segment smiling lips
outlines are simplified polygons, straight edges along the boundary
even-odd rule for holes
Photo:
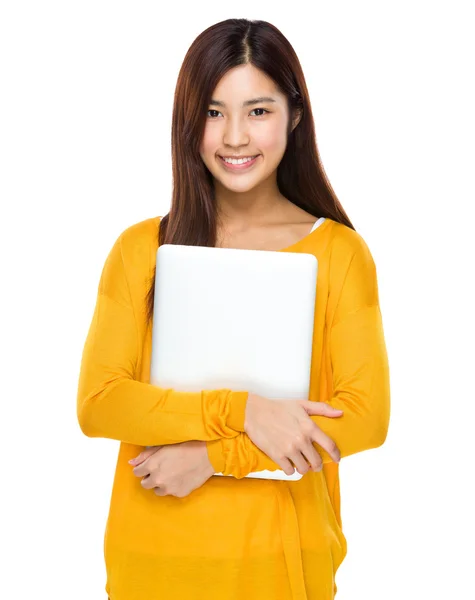
[[[252,160],[247,160],[241,163],[234,164],[229,162],[226,162],[222,156],[219,157],[224,167],[230,170],[235,171],[245,170],[249,168],[254,165],[257,159],[261,155],[257,155],[250,159]],[[245,158],[250,158],[248,157],[242,157]]]

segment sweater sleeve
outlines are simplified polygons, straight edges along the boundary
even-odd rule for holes
[[[379,301],[376,268],[368,248],[364,242],[351,259],[335,311],[328,341],[331,365],[333,392],[327,403],[344,411],[342,416],[333,418],[316,415],[310,417],[338,446],[342,458],[383,444],[387,435],[390,413],[390,397],[389,368]],[[239,433],[237,437],[212,441],[207,443],[209,459],[216,472],[241,478],[254,471],[280,469],[280,466],[254,445],[246,433]],[[315,442],[314,448],[320,453],[323,463],[332,462],[332,457]]]
[[[94,312],[82,353],[77,393],[77,417],[81,430],[86,436],[108,438],[144,446],[172,444],[193,440],[210,441],[222,438],[233,437],[244,431],[244,421],[248,392],[225,389],[184,392],[159,387],[136,379],[140,343],[138,325],[122,256],[122,233],[117,239],[107,257],[101,274]]]

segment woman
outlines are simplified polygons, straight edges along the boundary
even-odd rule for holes
[[[335,575],[348,550],[340,516],[338,459],[381,445],[386,439],[390,410],[389,371],[380,311],[375,263],[367,245],[354,228],[329,185],[319,158],[309,97],[299,61],[287,39],[269,22],[231,19],[211,26],[195,39],[184,59],[176,89],[172,123],[173,195],[169,214],[136,223],[121,233],[109,253],[101,275],[95,310],[83,352],[78,390],[78,420],[84,435],[121,440],[105,537],[106,589],[110,600],[330,600],[336,593]],[[319,262],[309,399],[274,401],[243,390],[206,390],[194,394],[159,388],[149,384],[155,260],[158,243],[314,253]],[[295,468],[304,476],[296,482],[244,478],[250,471],[283,469],[290,474]],[[215,472],[235,477],[213,477]]]

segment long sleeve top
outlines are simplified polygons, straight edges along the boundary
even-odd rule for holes
[[[105,260],[98,287],[96,304],[82,354],[77,397],[77,418],[85,436],[108,438],[120,441],[104,543],[107,578],[105,588],[110,600],[243,600],[331,600],[336,592],[335,575],[348,550],[340,513],[339,465],[316,443],[312,443],[323,459],[322,472],[309,471],[298,481],[266,480],[244,477],[252,471],[281,469],[243,432],[248,391],[224,389],[183,392],[150,385],[152,323],[146,321],[146,294],[155,269],[159,216],[130,225],[117,238]],[[344,411],[341,417],[309,417],[337,444],[342,458],[382,445],[387,437],[390,412],[389,368],[379,301],[376,267],[369,249],[360,233],[327,217],[310,234],[282,251],[312,253],[318,258],[318,265],[309,400],[326,402]],[[186,497],[158,496],[143,487],[127,462],[148,446],[179,443],[191,440],[205,440],[210,461],[216,472],[234,477],[212,477]]]

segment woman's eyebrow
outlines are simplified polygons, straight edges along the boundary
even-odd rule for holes
[[[244,102],[243,101],[242,107],[248,106],[265,102],[276,102],[275,98],[265,96],[261,96],[253,99],[248,100]],[[221,101],[213,99],[211,99],[208,105],[212,105],[222,107],[226,107],[225,103]]]

